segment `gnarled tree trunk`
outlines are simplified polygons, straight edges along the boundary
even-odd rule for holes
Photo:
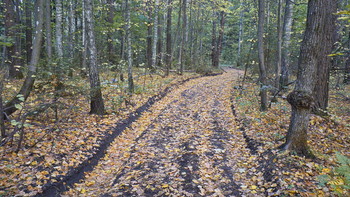
[[[315,86],[319,82],[317,78],[317,71],[324,65],[320,65],[320,59],[323,59],[326,54],[326,51],[331,49],[324,49],[325,46],[331,46],[332,44],[333,29],[331,29],[332,25],[330,23],[332,20],[333,14],[335,11],[335,6],[334,2],[327,0],[310,0],[308,4],[308,9],[306,29],[301,47],[298,65],[298,69],[297,82],[294,91],[288,95],[288,101],[292,107],[292,112],[289,129],[287,134],[286,141],[282,148],[287,149],[302,155],[313,157],[312,153],[309,150],[307,143],[307,133],[311,109],[314,104],[314,96],[313,94]]]

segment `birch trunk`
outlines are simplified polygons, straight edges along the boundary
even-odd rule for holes
[[[280,82],[280,86],[282,89],[286,89],[286,86],[289,82],[289,77],[290,57],[290,49],[289,51],[292,30],[293,14],[293,10],[294,0],[286,0],[285,13],[284,13],[283,34],[282,42],[281,65],[281,71]]]
[[[159,0],[155,0],[154,21],[153,19],[153,40],[152,57],[152,67],[150,68],[154,69],[158,66],[156,65],[157,61],[157,50],[158,32],[158,20]]]
[[[130,94],[133,94],[134,92],[134,86],[132,70],[133,59],[132,58],[132,51],[131,32],[131,25],[130,8],[130,4],[129,0],[126,0],[126,19],[127,23],[126,28],[127,49],[128,63],[128,89]]]
[[[62,26],[62,19],[63,15],[62,6],[62,1],[60,0],[56,0],[56,53],[59,60],[60,61],[63,57],[63,43]]]
[[[86,30],[87,36],[86,40],[87,44],[87,64],[89,69],[90,89],[90,113],[93,114],[103,115],[105,112],[104,103],[101,91],[101,87],[100,82],[97,61],[97,51],[95,41],[94,27],[93,8],[93,0],[85,0]]]
[[[166,73],[166,77],[167,75],[168,77],[171,66],[172,60],[172,35],[171,33],[172,29],[171,24],[172,26],[172,0],[168,0],[167,3],[168,8],[167,9],[167,19],[166,36],[166,68],[167,66]]]

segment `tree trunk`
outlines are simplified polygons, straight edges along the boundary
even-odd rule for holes
[[[87,62],[87,43],[86,38],[87,40],[86,23],[86,13],[85,9],[82,9],[82,43],[83,47],[82,54],[82,66],[81,70],[84,77],[85,76],[88,69]],[[82,0],[82,7],[85,8],[85,0]]]
[[[277,46],[277,61],[275,69],[275,92],[278,92],[280,88],[280,78],[281,72],[282,54],[282,39],[281,20],[282,1],[281,3],[282,0],[278,0],[278,4],[277,17],[278,17],[277,24],[277,39],[278,37]]]
[[[217,46],[217,39],[216,35],[217,29],[216,25],[217,27],[215,16],[212,23],[212,41],[211,45],[212,49],[211,54],[212,62],[212,66],[215,67],[216,67],[216,63],[217,49],[218,51]]]
[[[187,18],[187,0],[182,0],[182,13],[183,11],[182,18],[182,37],[180,59],[180,73],[182,76],[184,69],[185,63],[186,47],[185,48],[186,40],[186,36]]]
[[[27,64],[29,64],[31,60],[32,50],[32,40],[33,42],[32,35],[32,1],[26,1],[25,4],[25,20],[26,28],[25,30],[26,40],[25,44]],[[51,0],[47,0],[49,1]]]
[[[225,20],[225,13],[226,12],[222,11],[220,13],[220,24],[219,33],[217,41],[217,49],[215,59],[215,67],[218,68],[219,68],[220,63],[220,59],[222,48],[224,32]]]
[[[76,26],[75,19],[76,21],[75,13],[76,7],[75,0],[70,0],[69,3],[69,9],[68,16],[69,14],[68,21],[69,28],[68,43],[69,41],[68,46],[69,52],[68,50],[70,66],[69,75],[72,76],[73,69],[72,67],[74,63],[75,49],[74,45],[76,40],[75,37],[76,30]]]
[[[62,19],[63,15],[62,6],[62,1],[60,0],[56,0],[56,5],[55,3],[56,9],[56,53],[58,57],[59,61],[63,58],[63,45],[62,24]]]
[[[322,43],[322,48],[321,46],[318,50],[317,66],[316,83],[314,87],[313,94],[315,101],[313,108],[313,112],[316,113],[320,110],[323,111],[327,111],[329,94],[329,87],[330,69],[332,66],[332,58],[329,56],[332,52],[336,37],[334,33],[336,32],[336,22],[337,22],[335,14],[337,10],[337,3],[331,3],[327,9],[327,13],[331,13],[327,17],[323,19],[325,23],[321,23],[321,31],[324,35],[320,37],[320,39],[318,42]]]
[[[37,19],[36,23],[34,41],[33,39],[32,53],[31,60],[26,78],[18,94],[7,103],[6,103],[4,112],[5,112],[7,116],[9,116],[14,113],[18,109],[14,106],[22,102],[20,99],[21,98],[27,99],[32,89],[35,79],[36,75],[37,65],[39,61],[43,31],[43,26],[44,14],[43,16],[44,11],[43,0],[38,0],[38,6],[35,11],[37,15]]]
[[[154,69],[158,66],[156,65],[157,61],[157,50],[158,32],[158,18],[159,0],[155,0],[154,18],[153,23],[153,40],[152,57],[152,64],[151,68]]]
[[[298,69],[297,82],[294,91],[288,95],[288,101],[292,107],[292,113],[289,128],[286,139],[286,143],[281,148],[290,150],[304,156],[313,157],[313,156],[308,147],[307,142],[307,133],[311,109],[314,103],[314,99],[313,92],[318,82],[317,77],[318,68],[324,66],[319,64],[321,58],[323,60],[327,50],[331,50],[333,29],[331,24],[332,23],[333,14],[335,11],[335,5],[332,1],[326,0],[310,0],[308,4],[308,12],[307,16],[306,29],[301,47],[298,65]],[[325,46],[330,46],[330,48],[324,50]]]
[[[115,63],[116,65],[115,56],[115,48],[113,40],[113,37],[114,31],[110,29],[114,28],[113,27],[115,14],[117,11],[115,8],[114,4],[114,0],[109,0],[107,1],[108,5],[108,15],[107,19],[109,24],[109,30],[107,36],[107,53],[109,62],[114,65]]]
[[[350,52],[348,56],[345,64],[344,77],[343,83],[346,84],[350,84]]]
[[[259,71],[260,91],[260,98],[261,98],[260,102],[261,107],[260,108],[261,111],[266,111],[267,109],[267,87],[266,89],[267,83],[267,77],[265,65],[264,46],[263,40],[264,30],[264,25],[265,5],[265,1],[263,0],[259,0],[258,27],[258,45],[259,65]]]
[[[158,26],[157,31],[158,31],[157,48],[156,64],[158,67],[162,67],[163,57],[162,53],[163,47],[163,21],[165,20],[161,18],[164,18],[163,15],[159,15],[158,22]]]
[[[133,62],[132,55],[132,51],[131,32],[131,24],[130,9],[130,5],[129,0],[126,0],[126,19],[127,23],[126,28],[127,49],[128,63],[128,86],[129,94],[133,94],[134,92],[134,84],[132,72],[132,66]]]
[[[293,10],[294,0],[286,0],[286,3],[284,16],[283,31],[282,46],[281,69],[280,86],[282,89],[286,89],[286,87],[289,82],[289,77],[290,57],[290,49],[289,51],[291,36],[292,30],[293,14]]]
[[[0,67],[0,128],[1,136],[0,141],[2,141],[2,139],[6,137],[6,130],[4,122],[5,117],[4,116],[4,115],[3,98],[3,84],[5,77],[5,69],[2,68],[4,67]]]
[[[151,1],[147,1],[147,10],[148,16],[147,33],[147,40],[146,57],[147,67],[151,69],[152,67],[152,60],[153,56],[152,51],[153,50],[152,43],[152,35],[153,35],[151,22],[152,20],[152,14]]]
[[[93,6],[93,1],[91,0],[85,0],[86,22],[86,30],[87,36],[86,40],[87,44],[87,64],[89,69],[90,89],[90,95],[91,99],[90,106],[90,113],[93,114],[103,115],[105,112],[104,103],[102,95],[98,69],[97,62],[97,51],[95,41],[94,27]]]
[[[166,36],[166,65],[167,67],[166,72],[166,76],[170,75],[169,74],[169,71],[171,67],[172,61],[172,33],[171,35],[172,27],[171,29],[172,21],[172,0],[168,0],[167,4],[168,8],[167,13],[167,19]]]
[[[49,64],[51,64],[52,58],[52,37],[51,20],[51,0],[46,0],[45,3],[45,18],[46,36],[46,50]]]
[[[241,56],[243,40],[243,27],[244,11],[244,0],[240,0],[240,13],[239,28],[238,45],[238,65],[241,65],[242,64],[242,60]]]
[[[12,39],[12,45],[6,48],[7,52],[7,58],[6,62],[8,66],[9,70],[9,78],[14,78],[19,79],[23,78],[23,74],[20,69],[22,64],[21,59],[21,46],[20,42],[19,15],[16,14],[16,6],[14,1],[12,0],[4,0],[5,8],[5,33],[6,37]]]

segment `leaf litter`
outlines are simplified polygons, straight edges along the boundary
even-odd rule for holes
[[[264,113],[257,111],[258,107],[257,86],[249,81],[241,96],[236,88],[241,71],[231,70],[219,76],[205,77],[189,81],[172,91],[142,114],[139,118],[114,139],[103,157],[91,172],[85,172],[85,178],[74,184],[63,196],[332,196],[334,189],[330,184],[320,185],[317,176],[331,174],[336,164],[336,151],[348,157],[350,116],[343,110],[349,108],[349,103],[343,102],[340,108],[338,98],[331,97],[330,110],[333,115],[328,118],[313,116],[310,125],[309,142],[318,159],[313,161],[285,152],[278,152],[277,147],[282,143],[288,127],[290,110],[287,102],[283,100],[273,104],[271,109]],[[42,180],[52,180],[48,176],[62,176],[61,168],[67,171],[87,157],[67,153],[72,150],[69,136],[65,136],[66,145],[60,145],[59,154],[63,154],[68,159],[62,159],[59,164],[53,165],[58,159],[49,154],[40,160],[30,156],[9,155],[8,163],[14,158],[25,163],[15,166],[16,162],[1,168],[1,173],[9,175],[17,181],[20,174],[27,182],[21,182],[22,186],[28,184],[18,195],[32,195],[41,190]],[[99,138],[88,132],[90,128],[76,134],[84,136],[76,141],[73,147],[81,147],[90,146],[90,151]],[[116,119],[101,119],[105,125],[98,136],[103,136],[103,132],[110,132],[110,126]],[[42,170],[44,166],[53,166],[58,172]],[[40,155],[40,149],[30,153]],[[348,194],[346,190],[340,190],[341,194]],[[336,184],[342,184],[341,181],[332,181]],[[70,148],[66,152],[62,147]],[[45,150],[49,149],[40,145]]]

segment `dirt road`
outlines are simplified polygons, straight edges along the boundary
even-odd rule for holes
[[[88,173],[82,183],[76,184],[74,188],[64,194],[68,196],[74,195],[87,196],[242,196],[250,179],[246,167],[255,168],[254,157],[250,152],[242,132],[238,128],[231,107],[231,92],[240,72],[232,69],[222,75],[202,78],[191,80],[169,94],[163,99],[155,104],[127,129],[113,142],[106,155],[99,163],[92,172]]]

